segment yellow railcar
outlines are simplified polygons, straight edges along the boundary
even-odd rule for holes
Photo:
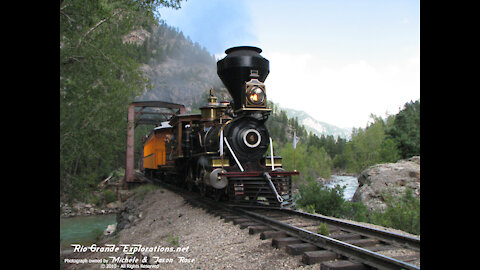
[[[156,127],[147,139],[144,145],[144,152],[143,163],[144,169],[148,169],[157,170],[161,166],[166,165],[166,143],[171,139],[172,133],[172,128],[169,124],[164,122],[161,127]]]

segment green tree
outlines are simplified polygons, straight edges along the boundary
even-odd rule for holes
[[[341,154],[336,155],[334,159],[333,160],[333,167],[336,168],[341,169],[345,169],[347,165],[347,162],[346,157],[343,153]]]
[[[405,104],[403,109],[395,117],[392,126],[388,128],[386,132],[391,139],[395,142],[399,150],[401,158],[407,158],[416,155],[420,155],[420,99],[414,102],[412,101]]]
[[[347,171],[357,173],[369,166],[380,163],[397,161],[398,156],[398,152],[395,144],[392,140],[386,139],[385,130],[385,122],[381,118],[374,115],[371,115],[373,122],[364,129],[353,129],[351,141],[346,144],[343,159],[341,158],[337,159],[337,163],[345,162]]]
[[[319,177],[329,178],[331,174],[331,170],[333,162],[323,147],[319,148],[315,147],[309,147],[300,141],[297,145],[295,153],[292,144],[288,143],[279,150],[283,161],[283,168],[288,171],[293,171],[295,167],[297,171],[301,172],[299,177],[294,177],[294,182],[301,183],[307,181],[307,179],[315,179]],[[296,165],[294,168],[294,161]]]
[[[144,58],[140,53],[137,45],[123,42],[122,38],[133,30],[142,28],[147,29],[156,24],[154,14],[155,8],[161,5],[178,8],[180,0],[160,1],[107,0],[93,1],[60,1],[60,89],[59,93],[60,103],[60,193],[69,196],[86,197],[99,180],[117,167],[124,164],[126,121],[126,114],[129,103],[147,87],[147,82],[139,68],[141,62]]]
[[[385,163],[386,162],[396,162],[400,157],[398,149],[396,144],[395,141],[389,138],[385,138],[381,145],[380,150],[380,160]]]

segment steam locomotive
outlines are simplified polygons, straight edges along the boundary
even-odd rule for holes
[[[200,108],[201,113],[193,114],[175,114],[169,120],[156,127],[144,141],[143,167],[145,175],[165,181],[170,181],[189,190],[198,190],[202,195],[221,200],[226,200],[236,204],[264,204],[272,206],[288,206],[292,204],[292,176],[299,173],[295,171],[285,171],[282,167],[282,157],[273,155],[273,143],[265,124],[271,111],[267,106],[266,88],[264,82],[269,73],[269,61],[259,54],[263,51],[258,47],[242,46],[230,48],[225,51],[226,57],[217,62],[217,73],[233,99],[231,102],[223,101],[219,102],[211,89],[206,105]]]

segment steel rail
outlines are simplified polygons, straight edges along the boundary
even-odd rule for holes
[[[420,238],[403,235],[397,233],[391,232],[385,230],[372,228],[357,224],[346,221],[339,220],[334,218],[307,213],[295,210],[287,209],[278,209],[281,211],[289,214],[293,214],[310,218],[311,219],[318,220],[328,224],[340,227],[352,232],[362,235],[378,239],[391,244],[396,244],[400,246],[418,251],[420,250]]]
[[[313,214],[285,208],[246,206],[238,205],[238,207],[249,208],[264,210],[275,210],[287,213],[293,215],[302,216],[310,219],[319,221],[330,225],[339,227],[348,231],[359,234],[365,236],[375,238],[388,243],[417,251],[421,250],[420,249],[420,238],[416,237],[408,236],[380,229],[373,228],[358,224],[353,223],[348,221],[340,220],[335,218]]]
[[[237,211],[267,224],[276,229],[285,231],[324,249],[330,250],[356,261],[358,261],[378,269],[420,269],[420,268],[402,261],[397,260],[354,245],[350,244],[325,236],[299,228],[253,212],[240,208],[236,208]]]

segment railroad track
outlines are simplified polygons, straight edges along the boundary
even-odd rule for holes
[[[244,216],[250,217],[254,220],[261,222],[266,225],[252,228],[254,232],[261,232],[261,239],[272,238],[272,246],[277,247],[285,247],[287,253],[294,255],[302,255],[302,261],[306,264],[322,263],[327,265],[326,269],[343,269],[348,265],[355,269],[420,269],[411,261],[416,261],[419,266],[420,255],[419,251],[420,239],[408,237],[330,218],[292,210],[278,210],[270,209],[266,210],[237,208],[236,211]],[[321,223],[325,223],[330,233],[327,237],[318,233],[318,229]],[[391,257],[383,255],[394,250],[403,250],[405,255]]]
[[[248,228],[250,234],[260,234],[260,239],[271,239],[272,246],[276,248],[285,248],[287,253],[295,256],[301,255],[301,261],[307,265],[321,263],[321,269],[420,269],[420,239],[360,225],[329,217],[312,214],[294,210],[229,204],[212,200],[167,184],[161,184],[183,196],[187,202],[194,206],[201,207],[211,214],[222,217],[227,223],[231,221],[242,229]],[[317,232],[320,226],[327,227],[329,235],[323,235]]]

